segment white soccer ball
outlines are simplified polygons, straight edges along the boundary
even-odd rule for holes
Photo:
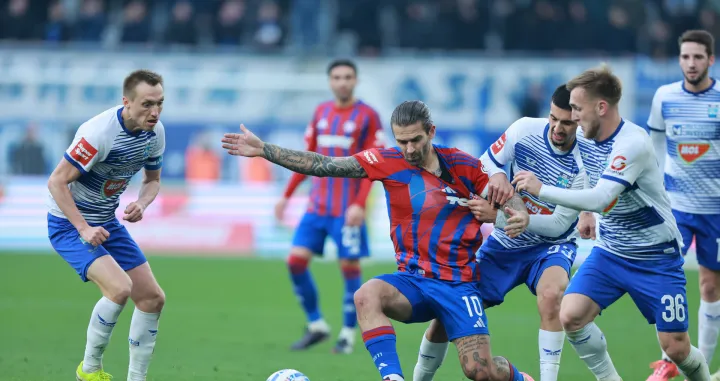
[[[308,377],[301,372],[293,369],[284,369],[276,372],[269,376],[266,381],[310,381]]]

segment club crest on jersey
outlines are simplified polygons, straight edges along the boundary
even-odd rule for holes
[[[720,110],[720,104],[708,104],[708,117],[713,118],[718,118],[718,114]]]
[[[83,138],[82,137],[78,143],[75,146],[70,153],[70,156],[76,161],[82,165],[87,166],[95,155],[98,153],[97,149],[88,142]]]
[[[568,188],[570,185],[570,179],[568,175],[566,174],[560,174],[557,179],[556,182],[556,187],[564,188]]]
[[[701,142],[703,143],[677,143],[677,151],[678,155],[685,163],[690,164],[697,160],[710,150],[710,143]]]
[[[323,130],[328,128],[328,122],[326,118],[321,118],[317,123],[317,129],[319,130]]]
[[[123,179],[117,180],[106,180],[102,185],[102,194],[103,198],[109,198],[113,196],[119,192],[123,190],[127,182],[127,181]]]
[[[354,121],[350,120],[347,120],[343,125],[343,130],[346,134],[350,134],[356,129],[356,125]]]
[[[144,160],[148,158],[150,156],[150,152],[153,146],[154,146],[153,142],[149,140],[146,144],[145,147],[143,154],[143,158]]]

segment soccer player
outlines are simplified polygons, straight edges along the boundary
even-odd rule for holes
[[[509,291],[524,283],[536,297],[540,317],[540,330],[538,339],[540,356],[540,381],[557,381],[565,335],[559,317],[561,301],[577,251],[575,228],[578,220],[578,211],[542,201],[523,190],[520,194],[530,214],[530,222],[526,231],[517,238],[510,238],[503,229],[495,228],[486,242],[481,246],[478,260],[481,274],[480,291],[486,308],[501,304]],[[511,163],[511,173],[527,170],[539,177],[544,184],[574,189],[583,189],[585,178],[576,138],[577,122],[572,120],[569,102],[570,94],[564,83],[553,93],[549,118],[522,118],[512,124],[504,134],[482,155],[481,160],[490,175],[502,172],[501,180],[508,182],[501,167]],[[413,377],[413,381],[430,381],[443,361],[448,349],[447,336],[439,323],[434,320],[423,337]],[[480,214],[491,213],[489,219],[493,219],[491,205],[483,200],[472,200],[482,206],[477,209]]]
[[[407,101],[396,107],[391,118],[391,127],[398,146],[390,149],[370,149],[348,157],[328,157],[316,153],[290,150],[262,142],[242,125],[243,134],[225,134],[223,146],[231,155],[260,156],[294,171],[314,176],[364,178],[381,181],[386,191],[391,223],[391,236],[396,252],[398,272],[379,276],[365,283],[355,294],[354,298],[364,342],[384,381],[404,380],[396,348],[396,336],[389,319],[407,323],[426,322],[437,317],[446,329],[449,337],[457,346],[465,375],[472,380],[514,381],[531,379],[520,372],[503,357],[492,357],[486,319],[482,306],[482,299],[477,282],[480,276],[475,259],[475,253],[482,239],[479,222],[467,208],[468,200],[485,195],[488,178],[477,158],[456,149],[432,145],[436,129],[431,119],[428,107],[420,101]],[[516,195],[505,204],[504,211],[509,214],[506,228],[511,237],[523,233],[529,219],[521,199]]]
[[[369,256],[369,248],[365,222],[365,204],[372,185],[368,179],[332,178],[314,177],[312,181],[309,204],[305,214],[297,227],[287,262],[294,290],[306,315],[308,323],[306,334],[292,346],[292,350],[304,350],[329,338],[330,327],[321,315],[318,299],[318,292],[308,266],[313,255],[322,255],[326,238],[331,237],[337,245],[341,271],[344,279],[345,289],[342,308],[343,314],[343,325],[333,352],[350,354],[354,347],[357,318],[352,296],[362,284],[360,259]],[[329,156],[348,156],[366,149],[384,147],[384,138],[379,116],[373,108],[355,98],[353,94],[357,81],[357,69],[354,63],[348,60],[337,60],[330,64],[327,71],[331,88],[336,98],[318,106],[306,132],[307,150]],[[288,201],[298,186],[308,175],[294,172],[283,196],[276,206],[276,217],[281,221]]]
[[[670,202],[662,184],[662,176],[654,155],[650,137],[644,129],[620,117],[618,106],[622,93],[620,80],[606,67],[585,71],[568,82],[573,119],[582,126],[584,138],[578,137],[583,163],[592,189],[572,190],[542,184],[531,172],[521,171],[513,179],[517,191],[525,190],[545,201],[575,209],[602,213],[599,223],[599,235],[590,255],[574,276],[567,289],[561,305],[560,318],[569,341],[597,379],[609,381],[621,380],[609,356],[604,336],[593,319],[627,292],[650,324],[656,324],[660,345],[689,381],[710,380],[710,374],[703,354],[689,342],[686,285],[681,252],[683,241],[670,208]]]
[[[665,187],[669,195],[673,213],[685,243],[682,254],[686,253],[695,236],[701,299],[698,314],[698,346],[708,363],[712,361],[720,330],[720,154],[720,93],[720,85],[708,75],[709,68],[714,64],[714,37],[706,31],[692,30],[684,33],[679,39],[680,54],[679,63],[684,76],[683,80],[659,88],[654,97],[648,125],[660,167],[665,172]],[[656,370],[647,381],[666,381],[678,375],[677,367],[664,354],[662,359],[650,365]],[[720,371],[713,375],[713,380],[720,381]]]
[[[159,192],[162,157],[165,147],[165,130],[159,119],[164,100],[162,76],[153,72],[139,69],[126,77],[123,86],[123,104],[100,113],[80,126],[71,145],[48,180],[49,194],[48,235],[53,248],[77,273],[83,281],[93,281],[103,294],[91,313],[84,358],[76,370],[77,381],[108,380],[111,376],[103,370],[102,358],[120,314],[130,297],[135,305],[129,330],[130,356],[127,381],[145,380],[155,345],[160,314],[165,302],[164,292],[159,286],[143,253],[116,216],[119,199],[133,176],[144,167],[144,176],[137,201],[131,203],[125,208],[123,220],[133,224],[141,220],[144,212]]]

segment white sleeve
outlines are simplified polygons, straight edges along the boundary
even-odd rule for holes
[[[533,233],[548,237],[559,237],[570,229],[579,216],[579,211],[559,204],[551,215],[543,215],[541,214],[531,215],[527,230]],[[582,168],[573,181],[570,189],[577,190],[581,190],[585,187],[586,179],[585,172]]]
[[[89,172],[96,163],[104,160],[107,156],[111,147],[109,146],[107,137],[104,133],[106,130],[96,125],[90,125],[85,123],[78,129],[70,146],[65,152],[64,157],[83,174]]]
[[[487,158],[483,161],[490,161],[495,164],[495,168],[501,168],[514,160],[515,154],[515,145],[518,139],[518,133],[525,118],[521,118],[513,123],[500,137],[497,141],[493,143],[482,156]],[[488,168],[489,172],[492,169]]]
[[[165,150],[165,131],[164,126],[160,121],[154,130],[156,135],[154,145],[151,149],[149,156],[145,164],[145,170],[158,170],[162,168],[163,159],[163,155]]]
[[[496,165],[496,164],[490,157],[487,150],[480,158],[480,162],[483,169],[488,175],[490,177],[498,173],[506,173],[504,169]]]
[[[652,101],[651,110],[647,123],[648,128],[652,131],[660,132],[665,133],[666,129],[666,125],[662,115],[662,94],[663,88],[661,86],[655,93]]]
[[[603,177],[598,182],[595,187],[591,189],[575,190],[562,189],[557,187],[543,185],[540,191],[539,197],[544,200],[555,204],[559,206],[563,206],[574,209],[578,211],[589,211],[601,213],[625,190],[625,186],[620,183]]]
[[[662,172],[663,170],[664,172],[667,147],[667,137],[665,132],[657,131],[651,128],[650,133],[651,138],[655,156],[657,160],[658,165]]]

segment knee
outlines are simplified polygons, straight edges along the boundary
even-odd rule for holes
[[[714,272],[712,273],[707,273],[701,274],[700,279],[700,291],[702,300],[713,302],[720,299],[718,293],[720,291],[718,288],[718,283],[720,280],[720,276]]]
[[[577,331],[581,329],[590,322],[584,315],[581,311],[565,304],[561,303],[559,315],[560,321],[564,330],[567,332],[572,332]]]
[[[541,318],[545,320],[554,320],[558,318],[560,314],[561,304],[563,296],[565,290],[565,286],[560,284],[555,285],[550,285],[545,287],[541,290],[538,290],[538,307]]]
[[[153,313],[161,312],[164,307],[166,298],[164,291],[159,287],[157,289],[147,293],[145,295],[141,300],[135,301],[137,308],[144,312]]]
[[[126,275],[110,282],[104,289],[103,292],[104,296],[112,301],[117,304],[122,305],[126,304],[127,300],[131,297],[133,283],[129,276]]]
[[[448,337],[443,325],[436,319],[432,321],[425,334],[427,340],[433,343],[444,343],[448,342]]]
[[[375,282],[371,281],[366,283],[362,286],[355,292],[353,297],[355,306],[358,313],[365,312],[373,310],[380,310],[381,308],[380,298],[378,293],[374,286]]]
[[[690,352],[690,340],[688,335],[686,332],[680,333],[671,333],[659,332],[659,338],[660,344],[663,350],[667,355],[671,359],[676,363],[681,363],[686,359]]]
[[[300,274],[304,273],[307,269],[312,256],[307,256],[302,251],[297,253],[293,252],[289,255],[287,259],[287,263],[289,271],[293,274]]]

